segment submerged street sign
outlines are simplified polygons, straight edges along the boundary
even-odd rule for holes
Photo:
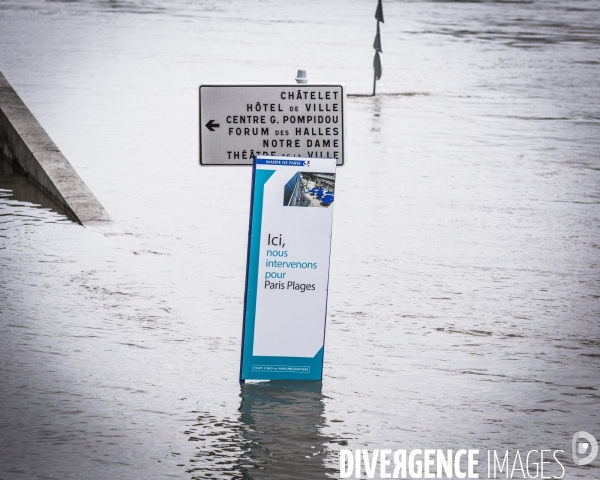
[[[250,221],[240,380],[320,380],[322,376],[333,210],[336,188],[336,160],[327,158],[258,157],[254,163]]]
[[[338,166],[344,165],[344,116],[345,94],[343,85],[309,84],[300,85],[200,85],[200,165],[252,165],[252,155],[258,155],[321,158],[335,158]]]

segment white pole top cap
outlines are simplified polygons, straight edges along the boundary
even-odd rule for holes
[[[308,82],[306,71],[306,70],[299,69],[297,73],[296,82],[300,84],[304,84]]]

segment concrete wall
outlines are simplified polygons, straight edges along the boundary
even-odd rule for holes
[[[0,149],[8,159],[16,159],[29,178],[74,216],[83,225],[103,224],[111,221],[110,217],[90,190],[29,110],[0,71]]]

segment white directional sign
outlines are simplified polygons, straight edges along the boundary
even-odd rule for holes
[[[345,94],[343,85],[309,84],[288,85],[200,85],[200,165],[252,165],[252,155],[261,155],[318,158],[335,158],[338,166],[344,165],[344,141],[345,121],[344,116]]]

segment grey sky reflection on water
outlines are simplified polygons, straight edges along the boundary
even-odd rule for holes
[[[188,429],[189,440],[199,442],[198,452],[190,462],[192,478],[204,478],[208,471],[216,478],[256,479],[319,478],[335,475],[336,471],[324,463],[328,450],[326,444],[337,442],[320,432],[324,426],[324,408],[321,382],[263,382],[241,384],[239,418],[234,420],[217,418],[211,415],[199,415],[197,424]]]

